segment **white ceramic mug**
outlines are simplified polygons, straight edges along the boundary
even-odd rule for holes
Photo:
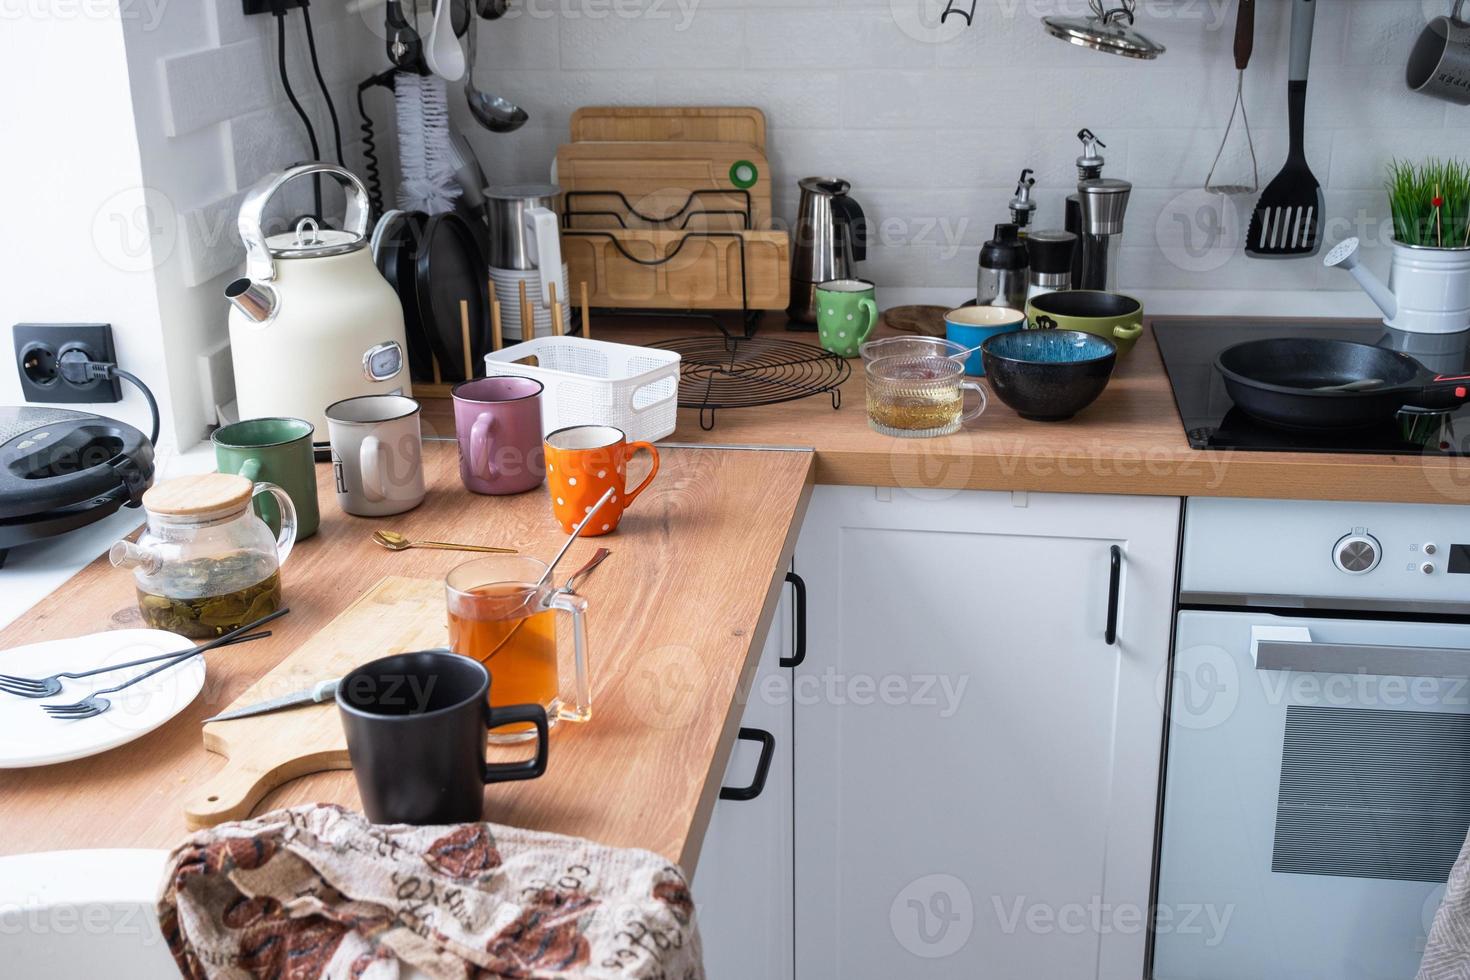
[[[419,506],[425,496],[419,402],[403,395],[370,395],[346,399],[330,405],[326,410],[338,504],[344,512],[357,516],[376,517],[402,513]]]

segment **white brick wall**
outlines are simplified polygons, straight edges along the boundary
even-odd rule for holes
[[[482,24],[479,85],[523,104],[533,120],[516,135],[494,136],[463,122],[495,181],[543,179],[575,106],[591,103],[755,104],[767,111],[778,215],[794,214],[796,178],[819,172],[847,177],[870,216],[891,230],[871,255],[866,273],[885,286],[927,289],[952,296],[972,285],[976,247],[1002,219],[1020,169],[1036,169],[1040,226],[1059,226],[1063,199],[1075,182],[1076,130],[1090,126],[1107,142],[1108,173],[1136,183],[1121,266],[1122,286],[1135,292],[1224,291],[1262,311],[1288,303],[1353,305],[1352,280],[1313,261],[1267,262],[1244,259],[1230,215],[1228,246],[1199,252],[1219,205],[1200,192],[1235,96],[1234,0],[1140,0],[1139,27],[1170,49],[1158,61],[1141,64],[1072,47],[1045,35],[1038,20],[1046,13],[1084,11],[1085,0],[978,0],[974,26],[935,28],[940,0],[781,0],[517,0],[517,8],[499,22]],[[1388,215],[1381,184],[1383,167],[1393,155],[1470,155],[1470,111],[1408,92],[1401,77],[1408,48],[1430,14],[1448,12],[1448,0],[1320,0],[1308,101],[1309,163],[1325,187],[1332,239],[1378,226]],[[1289,2],[1258,0],[1256,51],[1244,85],[1263,184],[1280,169],[1286,149],[1286,72]],[[1382,245],[1366,251],[1370,266],[1387,268]]]
[[[311,157],[304,127],[288,103],[278,75],[276,23],[271,15],[244,17],[240,0],[197,0],[161,5],[158,19],[123,22],[144,181],[172,211],[159,219],[177,223],[176,247],[158,256],[156,276],[172,413],[180,445],[191,445],[214,419],[212,405],[205,405],[198,384],[198,355],[225,338],[228,307],[221,287],[244,263],[236,225],[237,209],[246,189],[266,174]],[[349,170],[362,171],[356,84],[386,63],[381,36],[381,7],[370,13],[349,13],[343,0],[318,0],[311,9],[321,67],[337,108]],[[287,18],[287,65],[293,88],[313,120],[324,160],[335,158],[329,117],[310,66],[301,13],[294,10]],[[375,100],[380,144],[392,145],[390,100]]]

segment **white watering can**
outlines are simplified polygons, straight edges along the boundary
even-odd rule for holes
[[[1470,330],[1470,248],[1444,248],[1407,245],[1394,241],[1389,282],[1387,286],[1360,262],[1358,254],[1360,240],[1354,237],[1339,243],[1324,259],[1325,266],[1342,268],[1351,274],[1385,315],[1385,326],[1403,331],[1426,334],[1451,334]]]

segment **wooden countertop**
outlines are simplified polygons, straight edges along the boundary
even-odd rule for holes
[[[1134,351],[1121,360],[1110,385],[1097,402],[1071,421],[1056,423],[1027,422],[993,396],[986,413],[959,433],[936,439],[899,440],[874,432],[867,424],[860,361],[841,390],[841,407],[834,411],[825,394],[775,406],[718,410],[712,431],[701,430],[697,411],[682,408],[673,441],[711,445],[779,445],[812,447],[816,452],[816,483],[934,489],[971,489],[1443,503],[1470,503],[1470,459],[1303,453],[1199,451],[1189,447],[1151,330],[1146,330]],[[598,338],[637,344],[709,330],[706,325],[653,326],[644,322],[594,317]],[[815,343],[814,335],[788,332],[769,322],[761,333]],[[443,425],[444,408],[434,410]]]
[[[595,717],[586,725],[564,723],[553,733],[547,775],[537,781],[494,785],[487,792],[486,820],[581,836],[614,845],[644,847],[693,868],[739,723],[738,695],[752,678],[811,487],[811,453],[665,448],[659,476],[612,535],[576,543],[563,564],[566,575],[600,545],[614,552],[581,589],[591,604],[589,627]],[[0,771],[0,854],[74,848],[172,848],[187,837],[182,805],[224,762],[203,748],[199,721],[219,711],[385,575],[437,578],[471,555],[438,551],[388,552],[369,542],[371,530],[391,527],[412,537],[510,545],[529,555],[549,557],[563,541],[544,489],[513,497],[479,497],[462,490],[454,444],[427,443],[425,456],[429,498],[410,514],[373,521],[344,515],[335,504],[329,466],[317,467],[323,519],[318,535],[298,545],[282,572],[290,614],[272,625],[272,638],[209,654],[205,690],[185,712],[145,737],[100,756],[45,768]],[[139,624],[131,574],[111,568],[103,556],[0,634],[1,648]],[[351,772],[336,771],[301,777],[267,797],[254,812],[318,800],[360,807]],[[364,637],[364,660],[386,653]],[[36,675],[50,673],[58,665],[37,663]]]

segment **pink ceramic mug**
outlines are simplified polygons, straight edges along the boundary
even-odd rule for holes
[[[541,404],[542,383],[531,379],[508,376],[461,381],[452,388],[462,481],[474,493],[497,495],[520,493],[541,486],[545,477],[545,460],[542,439]]]

